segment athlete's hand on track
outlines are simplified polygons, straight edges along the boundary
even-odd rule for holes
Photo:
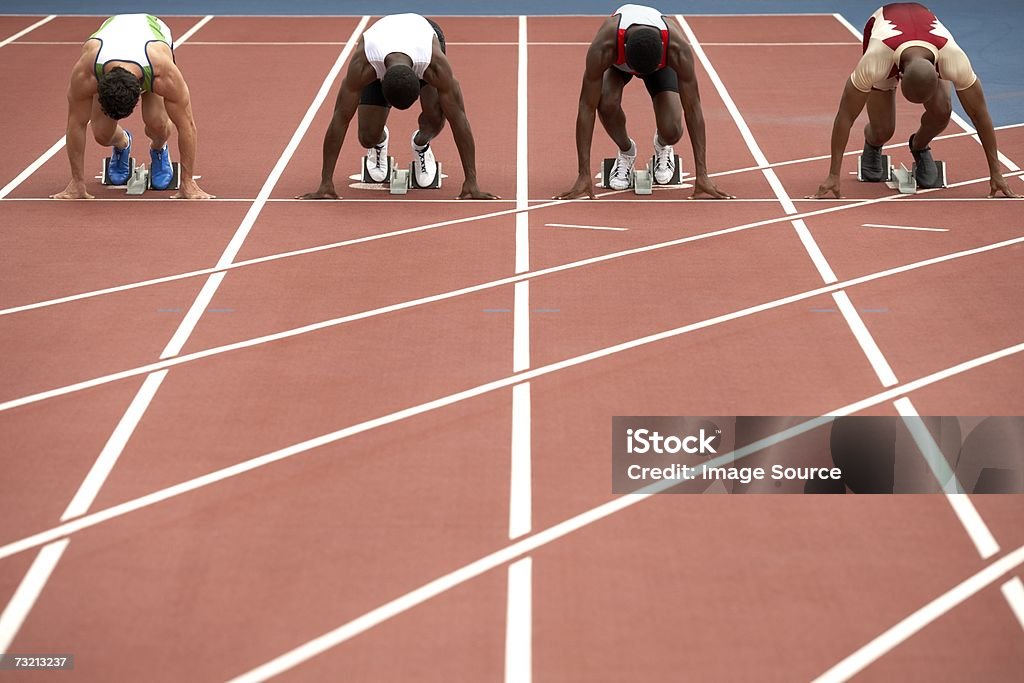
[[[65,190],[59,193],[50,196],[50,198],[57,199],[92,199],[94,198],[87,190],[84,182],[79,182],[72,180]]]
[[[322,184],[316,191],[297,196],[294,198],[302,200],[313,200],[332,199],[336,200],[340,198],[332,184]]]
[[[808,199],[817,199],[822,198],[831,193],[838,199],[841,198],[840,185],[840,181],[838,176],[829,175],[827,179],[820,185],[816,193],[805,197]]]
[[[215,196],[209,194],[202,190],[194,180],[187,182],[183,181],[180,186],[178,191],[172,196],[172,199],[196,199],[200,200],[207,199],[214,199]]]
[[[1008,185],[1004,177],[1000,174],[991,176],[990,181],[990,192],[987,197],[991,198],[996,197],[1000,192],[1007,197],[1012,198],[1022,198],[1022,195],[1011,190]]]
[[[464,182],[461,193],[456,198],[459,199],[495,200],[501,198],[498,196],[487,192],[481,191],[476,183]]]
[[[698,198],[702,193],[708,195],[713,199],[735,199],[736,197],[718,189],[708,176],[704,175],[696,178],[693,192],[689,198],[694,199]]]
[[[580,198],[585,196],[591,199],[596,199],[593,188],[593,184],[590,180],[589,173],[580,175],[577,179],[573,187],[569,190],[553,197],[553,199],[560,200],[568,200]]]

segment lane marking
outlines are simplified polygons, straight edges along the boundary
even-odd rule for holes
[[[1015,577],[1001,586],[1001,591],[1005,599],[1010,605],[1023,630],[1024,628],[1024,585],[1019,577]]]
[[[539,270],[366,311],[293,328],[287,330],[160,360],[156,362],[5,401],[0,403],[0,412],[147,373],[222,354],[289,338],[352,322],[510,284],[529,278],[534,278],[619,257],[620,253],[612,256],[601,256]],[[1017,244],[1024,241],[1024,236],[939,256],[821,287],[751,308],[745,311],[766,310],[779,305],[837,291],[844,286],[851,286],[932,265]],[[722,230],[673,241],[683,243],[701,240],[722,233]],[[628,250],[633,253],[654,250],[652,246]],[[725,319],[736,313],[712,319]]]
[[[950,505],[982,558],[989,559],[1000,551],[999,545],[968,496],[964,494],[953,470],[947,461],[940,447],[924,423],[909,397],[902,397],[893,403],[904,422],[913,439],[943,490]]]
[[[949,229],[940,228],[920,227],[905,226],[884,224],[864,223],[861,227],[889,229],[913,231],[940,232],[949,232]]]
[[[64,521],[85,514],[99,492],[145,413],[167,373],[163,370],[149,374],[111,435],[61,518]],[[354,42],[343,49],[306,113],[250,209],[220,258],[218,265],[229,263],[237,253],[266,201],[320,106],[326,97],[344,62],[354,47]],[[161,355],[162,360],[178,354],[225,276],[225,272],[216,272],[209,277]],[[59,553],[54,550],[48,571],[39,571],[40,580],[29,581],[28,574],[20,585],[25,587],[26,596],[20,599],[28,608],[16,612],[20,620],[12,618],[8,628],[11,640],[15,637],[63,552],[62,546]],[[208,15],[184,35],[179,43],[185,41],[214,17]],[[364,16],[349,41],[354,41],[368,22],[369,16]],[[42,562],[44,547],[36,561]]]
[[[546,223],[544,227],[568,228],[583,229],[603,231],[628,231],[628,228],[584,225],[574,224],[550,223]]]
[[[693,51],[700,61],[732,118],[755,161],[760,166],[768,166],[769,162],[757,142],[753,134],[718,73],[691,28],[682,15],[676,15],[676,19],[687,36]],[[891,367],[880,350],[856,309],[843,292],[836,292],[833,296],[845,321],[852,332],[880,382],[886,387],[896,383],[896,378]],[[837,278],[803,219],[794,219],[792,224],[805,250],[825,283],[834,283]],[[791,214],[799,213],[773,168],[763,168],[762,172],[786,213]]]
[[[11,651],[10,647],[28,615],[31,611],[41,592],[60,559],[70,540],[62,539],[49,544],[42,548],[21,581],[0,617],[0,652],[6,653]]]
[[[13,179],[0,189],[0,200],[4,200],[27,179],[65,147],[66,143],[66,135],[64,135],[48,149]],[[175,44],[175,50],[183,45],[200,29],[213,19],[215,15],[207,15],[190,28]],[[53,200],[46,198],[51,201],[68,201],[66,200]]]
[[[512,407],[509,516],[509,538],[513,539],[529,533],[532,528],[532,455],[531,385],[528,381],[512,386]],[[532,668],[532,560],[528,556],[508,568],[506,624],[505,683],[530,683]],[[516,206],[515,227],[515,271],[517,275],[529,272],[529,174],[528,141],[529,108],[528,101],[528,29],[526,16],[518,16]],[[530,282],[527,278],[514,284],[513,351],[513,374],[530,369]]]
[[[3,39],[0,43],[0,48],[4,47],[16,41],[21,37],[52,21],[58,15],[50,15]]]
[[[911,614],[815,679],[813,683],[838,683],[848,681],[870,665],[940,617],[1024,563],[1024,545],[994,562]]]
[[[467,582],[495,568],[632,506],[673,485],[673,481],[660,481],[646,487],[637,493],[621,496],[570,518],[442,576],[299,646],[233,679],[228,683],[258,683],[279,675],[457,586]],[[902,624],[922,613],[913,623],[913,630],[902,629],[898,634],[887,638],[880,637],[884,649],[876,658],[891,648],[1024,561],[1024,546],[1013,553],[999,560],[909,617]],[[735,462],[750,454],[799,435],[825,423],[834,415],[845,414],[841,410],[807,421],[717,458],[712,461]],[[974,588],[966,596],[956,592],[968,583]],[[951,605],[945,597],[951,593],[958,597]],[[982,585],[974,586],[979,577],[984,577]],[[831,678],[829,682],[847,678]],[[937,602],[940,607],[930,609]]]
[[[742,311],[608,347],[499,379],[306,440],[185,481],[105,509],[82,516],[48,529],[0,546],[0,560],[130,513],[298,455],[319,447],[384,426],[462,402],[482,395],[656,342],[751,314],[751,310]],[[861,411],[948,378],[1024,351],[1023,342],[969,360],[910,382],[883,391],[865,399],[831,411],[827,415],[846,415]],[[788,299],[801,300],[808,297],[798,295]],[[776,302],[768,308],[784,305]]]
[[[506,617],[505,663],[505,682],[510,683],[529,683],[532,679],[532,557],[526,557],[509,565],[508,570],[508,591]]]

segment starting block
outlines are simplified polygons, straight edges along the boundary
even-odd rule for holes
[[[161,190],[178,190],[180,187],[180,166],[179,162],[172,162],[172,179],[168,186]],[[146,189],[151,190],[158,191],[158,188],[153,187],[152,182],[152,174],[148,172],[148,180],[146,185]]]
[[[108,156],[103,159],[101,181],[102,185],[109,186],[117,186],[110,180],[109,173],[109,164],[110,160]],[[130,168],[129,179],[134,175],[136,167],[136,163],[134,158],[130,158]]]
[[[947,179],[945,162],[936,160],[934,161],[938,169],[939,176],[937,184],[931,185],[918,185],[922,189],[943,188],[947,187]],[[916,163],[912,167],[911,171],[916,180]]]
[[[664,183],[660,183],[655,178],[653,182],[656,185],[663,186],[682,185],[682,171],[678,154],[674,156],[674,173],[670,180]],[[649,168],[652,169],[652,179],[653,177],[653,169],[655,168],[656,160],[656,156],[652,156]]]
[[[384,180],[379,181],[372,178],[368,170],[367,162],[368,160],[366,156],[362,156],[362,178],[361,182],[369,184],[381,182],[388,182],[391,177],[396,166],[394,157],[389,156],[387,170]]]
[[[129,195],[142,195],[148,189],[150,181],[149,172],[144,163],[137,166],[133,166],[133,171],[126,184],[126,193]]]
[[[440,162],[437,162],[437,169],[435,177],[431,183],[425,185],[421,185],[416,181],[415,166],[415,161],[410,166],[409,171],[410,187],[418,189],[438,189],[441,187],[442,179],[442,167]]]
[[[410,186],[410,170],[394,168],[390,176],[389,191],[392,195],[406,194]]]
[[[891,174],[892,181],[887,184],[892,189],[896,189],[902,194],[915,194],[918,189],[924,189],[943,188],[947,186],[947,180],[945,163],[941,161],[936,161],[939,173],[939,179],[938,184],[932,185],[919,185],[916,176],[916,164],[912,165],[911,169],[907,169],[902,163],[899,168],[892,167]]]
[[[637,195],[647,195],[652,194],[654,182],[653,173],[653,162],[644,168],[634,168],[630,178],[629,188],[632,188]],[[611,189],[609,182],[611,171],[616,160],[612,158],[603,159],[601,183],[603,188],[607,189]],[[677,176],[679,167],[677,163]]]
[[[882,155],[882,161],[884,172],[884,176],[878,180],[866,180],[863,174],[862,167],[862,161],[861,156],[858,156],[857,161],[857,180],[863,182],[890,182],[893,178],[893,169],[890,155]]]

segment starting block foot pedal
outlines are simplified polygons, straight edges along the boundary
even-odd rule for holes
[[[109,177],[109,169],[110,157],[103,158],[101,181],[102,185],[109,186],[124,186],[125,183],[114,184]],[[134,158],[130,158],[130,166],[129,179],[134,175],[136,168],[136,163]]]
[[[609,158],[604,158],[602,164],[601,186],[605,189],[612,189],[609,183],[612,169],[614,167],[615,159]]]
[[[882,175],[876,177],[875,175],[865,174],[862,164],[862,156],[858,156],[857,165],[857,180],[863,182],[888,182],[893,180],[893,168],[891,163],[891,159],[889,155],[882,155]]]
[[[899,168],[892,168],[892,176],[895,187],[901,194],[915,194],[917,190],[917,183],[916,178],[912,170],[907,169],[902,163]]]
[[[374,179],[370,174],[368,168],[368,158],[365,156],[362,157],[362,178],[361,182],[368,184],[388,182],[396,168],[395,159],[389,155],[386,173],[383,179],[379,180]]]
[[[129,195],[142,195],[149,186],[150,180],[150,174],[143,163],[134,168],[132,173],[127,182],[126,193]]]
[[[634,170],[634,191],[636,195],[650,195],[653,191],[653,174],[650,167]]]
[[[148,179],[146,189],[155,191],[178,190],[180,187],[180,166],[179,162],[172,162],[172,177],[170,182],[166,188],[158,188],[153,186],[153,177],[151,172],[147,173]]]
[[[926,189],[943,188],[947,187],[946,167],[944,162],[936,160],[935,163],[938,171],[937,180],[933,183],[926,183],[917,181],[917,168],[916,164],[912,165],[911,172],[915,180],[916,187],[922,189]]]
[[[406,169],[401,169],[395,168],[392,173],[390,179],[389,191],[391,195],[407,194],[410,184],[410,171]]]
[[[409,173],[409,184],[410,188],[423,189],[440,189],[442,182],[442,167],[440,162],[437,162],[437,167],[436,174],[432,182],[425,185],[421,185],[418,183],[415,171],[415,161],[410,166],[408,173]]]
[[[667,182],[663,183],[658,182],[654,177],[653,170],[656,166],[656,156],[652,156],[650,167],[652,175],[653,184],[660,186],[669,186],[682,184],[682,171],[678,154],[674,156],[674,169],[672,177]]]

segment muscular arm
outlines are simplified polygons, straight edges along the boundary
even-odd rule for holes
[[[556,199],[572,199],[585,195],[594,198],[590,156],[597,109],[600,103],[604,73],[613,64],[615,46],[614,37],[615,23],[606,23],[600,30],[588,49],[579,102],[575,131],[575,137],[578,161],[578,175],[574,186],[568,191],[558,195]]]
[[[68,106],[68,113],[66,135],[66,146],[71,172],[71,180],[64,191],[52,196],[60,199],[91,198],[86,189],[84,166],[84,159],[88,124],[91,116],[92,102],[95,92],[94,79],[88,69],[88,60],[82,58],[73,69],[67,94]]]
[[[178,145],[182,194],[189,195],[198,189],[193,178],[195,169],[197,150],[197,129],[193,114],[189,89],[179,69],[171,62],[164,64],[160,74],[154,83],[154,93],[163,97],[167,114],[177,131],[177,141]]]
[[[303,199],[338,198],[333,181],[333,177],[337,162],[347,130],[357,110],[362,89],[376,78],[372,67],[366,60],[360,43],[346,75],[341,84],[336,100],[332,118],[324,137],[322,151],[323,155],[320,186],[316,191],[299,196]]]
[[[960,101],[976,129],[984,150],[990,173],[991,197],[999,191],[1012,198],[1021,196],[1010,190],[1001,172],[995,133],[982,88],[980,79],[964,90],[956,92]]]
[[[446,119],[451,127],[454,139],[464,171],[465,179],[459,198],[493,199],[498,197],[489,193],[483,192],[479,189],[475,162],[475,143],[465,107],[462,91],[447,59],[442,53],[436,52],[429,70],[428,82],[437,89],[440,105]]]
[[[869,95],[855,87],[850,79],[847,79],[842,96],[838,112],[834,120],[831,138],[831,158],[829,176],[813,197],[820,198],[831,192],[836,198],[840,197],[840,179],[843,157],[853,124],[865,106]]]

